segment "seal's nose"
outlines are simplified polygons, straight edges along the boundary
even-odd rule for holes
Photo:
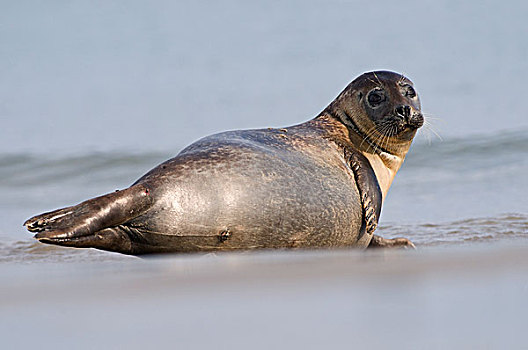
[[[423,116],[420,112],[414,111],[413,111],[411,107],[407,105],[400,105],[395,108],[395,114],[400,117],[404,120],[406,124],[413,128],[418,128],[422,126],[424,122],[424,120]]]
[[[411,107],[407,105],[400,105],[395,108],[395,114],[402,117],[407,122],[411,114]]]
[[[413,128],[420,128],[424,123],[424,118],[421,112],[415,112],[408,118],[407,123]]]

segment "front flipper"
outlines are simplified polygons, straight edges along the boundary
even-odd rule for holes
[[[415,245],[407,238],[400,238],[386,239],[381,237],[377,235],[374,235],[371,240],[368,248],[405,248],[416,249]]]
[[[357,242],[359,246],[367,246],[372,238],[377,226],[381,211],[382,199],[382,194],[375,174],[368,160],[361,154],[352,150],[345,153],[349,165],[353,173],[360,198],[363,211],[363,219],[359,237]]]

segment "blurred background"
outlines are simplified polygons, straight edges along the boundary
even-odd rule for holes
[[[232,129],[289,126],[316,116],[348,83],[363,72],[384,69],[403,73],[414,82],[429,124],[421,130],[385,202],[378,232],[387,237],[404,234],[426,250],[403,263],[394,282],[368,280],[385,265],[364,265],[363,258],[343,260],[344,266],[368,273],[332,276],[347,283],[343,288],[359,298],[353,282],[366,283],[365,294],[383,287],[384,306],[405,305],[407,326],[420,331],[411,343],[404,333],[388,333],[401,343],[421,347],[432,337],[442,345],[494,346],[502,343],[491,334],[507,333],[513,349],[518,344],[509,320],[524,321],[515,310],[526,306],[526,286],[525,263],[513,264],[475,284],[460,284],[468,275],[447,275],[444,282],[430,281],[449,258],[432,269],[413,273],[413,283],[402,272],[428,263],[428,248],[451,249],[483,243],[488,249],[497,245],[525,245],[527,230],[528,117],[524,104],[528,74],[528,3],[521,1],[339,1],[335,0],[271,1],[228,0],[219,2],[182,1],[0,1],[0,262],[0,275],[4,280],[4,317],[18,315],[19,327],[4,318],[7,334],[23,338],[26,330],[20,325],[33,318],[41,326],[32,332],[48,340],[54,321],[48,317],[57,304],[47,305],[29,296],[16,299],[38,313],[7,307],[13,297],[46,285],[49,295],[68,294],[80,279],[102,291],[109,281],[98,279],[101,262],[123,263],[105,274],[123,273],[123,285],[140,288],[134,281],[135,259],[101,252],[48,247],[36,244],[21,225],[28,217],[130,185],[150,168],[175,155],[185,146],[206,135]],[[373,321],[387,316],[379,309],[353,303],[343,291],[328,290],[316,283],[314,294],[304,294],[289,320],[322,332],[320,340],[336,334],[306,319],[343,316],[341,306]],[[188,269],[171,269],[171,262],[141,263],[160,273],[154,280],[176,274],[174,284],[152,286],[178,296],[177,287],[194,268],[208,271],[212,267],[199,260],[183,263]],[[223,302],[242,313],[237,322],[254,317],[258,303],[246,302],[247,309],[236,309],[236,294],[226,294]],[[214,327],[226,319],[204,315],[191,324],[178,323],[193,342],[192,325]],[[266,310],[280,312],[291,300],[273,292],[280,286],[273,278],[266,287],[276,304]],[[461,321],[477,322],[484,336],[464,339]],[[448,323],[452,316],[475,293],[482,293],[464,309],[475,317]],[[108,312],[117,311],[115,323],[132,324],[125,301],[117,310],[106,304]],[[205,301],[193,299],[198,310],[215,309],[215,295],[205,295]],[[490,313],[498,318],[496,323],[486,325],[482,305],[493,305]],[[359,321],[348,325],[365,331],[361,344],[369,344],[371,332]],[[77,319],[87,330],[94,330],[98,307],[88,320]],[[237,269],[231,258],[219,257],[214,265]],[[275,322],[282,329],[280,320],[270,316],[254,322],[260,327]],[[57,323],[71,331],[70,316],[65,310]],[[182,304],[173,304],[157,313],[169,319],[168,311],[177,313]],[[98,302],[85,294],[89,301],[75,306],[82,313]],[[510,254],[494,251],[498,265]],[[316,306],[313,315],[300,312],[308,304]],[[487,253],[479,252],[474,259],[485,265]],[[388,326],[399,323],[399,313],[393,313]],[[119,287],[106,291],[114,298],[120,297]],[[134,308],[142,309],[146,297],[137,299]],[[445,339],[441,335],[456,329],[456,337]],[[295,281],[298,272],[293,269],[287,278]],[[392,263],[400,257],[383,256]],[[46,279],[52,269],[57,279]],[[260,295],[248,285],[249,295]],[[197,309],[188,308],[184,315],[191,315]],[[464,260],[452,269],[464,269]],[[325,304],[329,297],[337,303]],[[75,331],[67,339],[75,341]]]
[[[316,115],[354,78],[365,71],[386,69],[404,73],[416,83],[426,113],[441,120],[434,127],[445,137],[475,135],[528,128],[528,123],[522,103],[524,82],[528,79],[528,26],[525,21],[528,5],[521,1],[500,2],[414,1],[386,2],[336,1],[242,1],[230,0],[218,2],[174,1],[133,1],[3,1],[1,15],[0,111],[3,131],[0,146],[4,152],[40,152],[139,151],[154,150],[174,152],[200,137],[222,130],[287,125],[304,121]]]

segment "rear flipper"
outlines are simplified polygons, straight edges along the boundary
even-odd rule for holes
[[[124,225],[119,225],[112,227],[106,228],[91,234],[84,236],[73,237],[62,239],[57,237],[45,238],[39,238],[39,242],[67,247],[84,248],[93,248],[130,255],[139,255],[151,253],[160,253],[164,252],[163,247],[152,246],[142,239],[141,231]]]
[[[35,238],[46,243],[52,243],[64,245],[68,241],[81,243],[81,237],[86,237],[104,229],[122,224],[140,215],[150,208],[152,204],[152,199],[148,188],[143,185],[139,184],[123,190],[108,194],[88,200],[77,205],[42,214],[27,220],[24,224],[30,232],[37,232]]]

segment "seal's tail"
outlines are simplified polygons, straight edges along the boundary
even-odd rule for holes
[[[101,230],[122,224],[140,215],[150,208],[153,203],[149,189],[143,185],[138,184],[124,190],[118,191],[88,200],[77,205],[61,209],[35,216],[27,220],[24,225],[31,232],[36,232],[35,238],[42,242],[58,244],[69,242],[91,235]]]

